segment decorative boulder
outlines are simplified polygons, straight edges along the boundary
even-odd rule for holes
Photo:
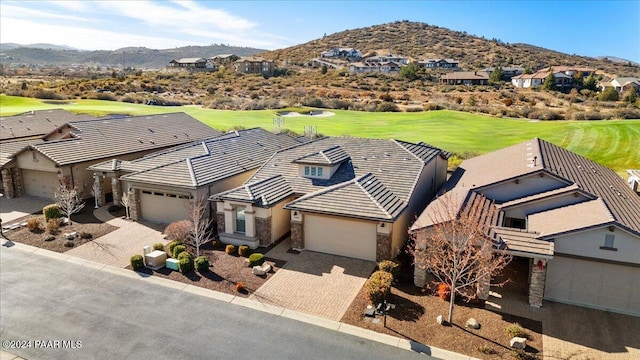
[[[245,259],[243,263],[244,267],[251,267],[251,263],[250,263],[249,259]]]
[[[510,340],[510,346],[515,349],[519,349],[524,350],[526,347],[526,338],[519,337],[515,337]]]
[[[438,315],[436,319],[437,323],[440,325],[444,325],[444,320],[442,315]]]
[[[474,318],[469,318],[466,323],[466,327],[473,329],[479,329],[480,327],[480,323]]]

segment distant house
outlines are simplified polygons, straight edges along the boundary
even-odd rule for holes
[[[234,62],[235,71],[248,74],[262,74],[266,76],[272,76],[274,72],[275,68],[274,62],[270,60],[265,59],[261,57],[245,57],[247,58],[242,58]]]
[[[372,73],[397,74],[400,70],[403,65],[399,63],[393,62],[355,62],[349,64],[348,68],[350,73]]]
[[[335,58],[349,59],[353,61],[358,60],[362,58],[362,54],[359,50],[352,48],[346,48],[334,47],[322,52],[320,56],[322,58],[332,59]]]
[[[418,61],[418,66],[427,69],[454,69],[458,68],[459,64],[457,60],[451,59],[427,59]]]
[[[549,73],[548,71],[539,71],[532,74],[523,74],[516,76],[512,77],[511,81],[514,86],[518,88],[526,88],[542,86]],[[554,77],[557,88],[568,88],[573,86],[573,77],[563,72],[554,72]]]
[[[631,170],[626,170],[629,175],[628,183],[632,189],[633,190],[639,195],[640,195],[640,169],[635,169]]]
[[[224,66],[232,64],[236,61],[240,59],[240,57],[236,55],[232,54],[220,54],[208,58],[209,62],[215,65],[215,67]]]
[[[389,54],[385,55],[377,55],[369,57],[364,58],[362,62],[369,63],[394,63],[402,65],[406,65],[408,63],[408,59],[405,57],[397,55]]]
[[[523,74],[525,69],[522,67],[501,67],[501,69],[503,73],[505,78],[510,80],[512,77],[517,76]],[[481,70],[479,71],[485,72],[490,75],[491,74],[492,74],[495,69],[495,67],[489,67]]]
[[[194,69],[203,69],[207,68],[208,61],[203,58],[180,58],[182,59],[173,60],[169,63],[168,68]]]
[[[453,85],[487,85],[489,81],[489,77],[487,73],[475,71],[476,72],[453,72],[445,74],[440,77],[440,84]]]
[[[640,79],[632,77],[618,77],[610,81],[610,86],[614,88],[616,91],[621,92],[627,91],[633,88],[637,91],[640,90]],[[607,86],[603,86],[603,88],[605,87]]]
[[[552,70],[556,73],[560,72],[573,77],[576,73],[580,72],[583,77],[587,77],[592,74],[596,72],[596,69],[584,67],[570,66],[554,66],[538,70],[541,72],[548,72]]]

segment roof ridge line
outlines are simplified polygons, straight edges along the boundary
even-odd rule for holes
[[[385,186],[384,185],[375,175],[370,172],[366,174],[357,179],[352,180],[356,183],[356,184],[376,205],[381,211],[389,217],[391,218],[393,216],[379,203],[380,202],[376,199],[361,185],[360,180],[361,180],[369,175],[374,179],[378,181],[382,187],[390,192],[393,196],[397,197],[394,193]]]
[[[186,161],[187,166],[189,171],[192,182],[194,186],[197,186],[197,179],[191,162],[191,158],[187,158]]]

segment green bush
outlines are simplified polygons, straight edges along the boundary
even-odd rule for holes
[[[43,214],[45,218],[45,221],[49,222],[49,219],[56,219],[61,217],[62,215],[59,206],[56,204],[52,204],[45,206],[43,209]]]
[[[371,276],[366,282],[365,285],[370,300],[374,305],[379,303],[386,299],[390,293],[393,277],[390,273],[383,271],[375,271]]]
[[[236,247],[234,245],[228,244],[225,249],[226,254],[232,255],[236,253]]]
[[[87,232],[80,232],[80,237],[83,239],[92,239],[93,237],[93,235],[91,233]]]
[[[152,246],[152,247],[154,251],[156,250],[165,251],[165,247],[164,244],[160,243],[154,243]]]
[[[74,246],[74,242],[71,240],[66,240],[63,245],[66,247],[72,247]]]
[[[184,274],[193,270],[194,263],[192,258],[190,256],[186,257],[181,258],[183,259],[178,260],[178,267],[180,272]]]
[[[138,254],[137,255],[133,255],[130,260],[130,263],[133,270],[139,270],[143,268],[144,266],[143,256]]]
[[[238,249],[238,254],[241,256],[245,257],[249,256],[249,247],[246,245],[240,245]]]
[[[395,281],[398,277],[399,273],[399,264],[389,260],[385,260],[378,263],[378,269],[385,272],[390,273]]]
[[[176,259],[179,260],[183,260],[181,259],[188,258],[193,259],[192,255],[187,251],[183,251],[178,254]]]
[[[57,238],[53,235],[47,235],[44,237],[44,241],[52,241],[56,239]]]
[[[186,247],[183,245],[178,245],[173,248],[173,252],[172,254],[173,258],[178,259],[179,254],[183,252],[186,252]]]
[[[253,253],[255,254],[251,254],[249,257],[250,266],[255,266],[262,265],[262,264],[264,261],[264,255],[260,253]]]
[[[509,324],[505,329],[506,332],[512,337],[520,337],[524,338],[529,339],[529,334],[524,328],[523,329],[519,323],[512,323],[514,324]]]
[[[28,219],[27,224],[27,228],[32,232],[38,232],[42,230],[42,225],[40,221],[39,217],[33,216]]]
[[[208,258],[204,256],[200,256],[195,259],[195,267],[198,272],[201,273],[208,271],[210,264]]]
[[[174,251],[175,247],[179,245],[183,245],[183,243],[182,242],[177,240],[178,241],[173,241],[168,244],[167,246],[168,254],[171,256],[173,256]]]

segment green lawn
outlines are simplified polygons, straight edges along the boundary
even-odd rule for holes
[[[503,119],[461,112],[443,110],[415,113],[373,113],[336,110],[330,110],[336,114],[330,117],[286,117],[283,127],[303,134],[305,126],[312,125],[317,126],[317,132],[325,135],[392,138],[415,142],[423,141],[453,152],[468,152],[484,153],[536,137],[545,139],[607,166],[624,175],[627,168],[640,168],[640,120],[580,121],[548,121],[532,122],[525,119]],[[183,111],[217,129],[226,130],[235,126],[250,127],[261,127],[271,130],[275,129],[274,120],[276,110],[252,111],[226,111],[206,109],[197,106],[165,107],[95,100],[73,100],[66,103],[46,102],[36,99],[0,95],[0,115],[4,116],[34,110],[53,108],[61,108],[78,113],[90,113],[95,115],[118,114],[141,115]]]

